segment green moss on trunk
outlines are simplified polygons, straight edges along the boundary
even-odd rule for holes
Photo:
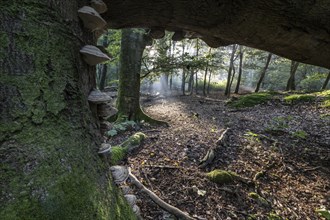
[[[0,215],[2,219],[121,219],[136,219],[126,202],[113,186],[108,167],[97,155],[99,142],[97,124],[90,111],[86,96],[93,85],[94,80],[93,75],[94,68],[88,67],[80,58],[79,51],[82,43],[77,36],[82,35],[84,43],[92,43],[93,39],[81,27],[77,17],[78,1],[50,1],[42,2],[35,0],[18,1],[10,0],[0,4],[0,42],[0,51],[6,54],[5,58],[0,59],[0,91],[4,99],[0,106],[2,110],[0,128],[1,189],[0,202],[1,210]]]

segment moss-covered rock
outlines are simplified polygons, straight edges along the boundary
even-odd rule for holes
[[[230,171],[226,171],[217,169],[206,174],[206,175],[210,181],[214,182],[218,184],[225,184],[232,183],[236,178],[237,180],[238,175],[235,173]]]
[[[314,95],[308,94],[294,94],[292,95],[286,96],[284,99],[286,103],[292,104],[300,102],[306,102],[315,100],[316,97]]]
[[[121,144],[122,147],[127,148],[128,151],[130,151],[134,149],[136,147],[140,145],[142,141],[146,138],[146,135],[144,133],[140,132],[139,132],[137,133],[136,133],[130,137],[125,141]]]
[[[267,200],[262,197],[258,194],[254,192],[250,192],[248,195],[250,198],[254,200],[261,205],[265,206],[269,206],[270,205]]]
[[[239,108],[252,107],[256,105],[265,103],[271,99],[272,98],[272,94],[263,92],[264,93],[257,93],[245,95],[233,100],[229,101],[228,104],[231,107],[235,108]]]

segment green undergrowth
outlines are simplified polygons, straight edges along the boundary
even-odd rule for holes
[[[236,108],[240,108],[251,107],[256,106],[256,105],[265,103],[271,99],[273,95],[272,93],[267,93],[264,92],[260,93],[255,93],[241,96],[228,102],[228,105],[231,107]]]

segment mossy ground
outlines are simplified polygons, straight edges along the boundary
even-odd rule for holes
[[[231,183],[237,178],[237,174],[233,172],[229,171],[220,170],[216,169],[206,174],[206,175],[210,180],[210,181],[214,182],[218,184],[226,184]]]
[[[252,107],[259,104],[265,103],[271,99],[272,98],[272,94],[270,93],[253,93],[255,94],[250,94],[238,97],[238,99],[232,100],[228,102],[229,107],[238,108]]]
[[[307,102],[315,100],[315,96],[308,94],[295,94],[291,95],[284,97],[284,101],[287,103],[293,104],[294,103],[303,102]]]

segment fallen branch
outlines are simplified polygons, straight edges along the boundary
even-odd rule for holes
[[[153,201],[163,209],[177,217],[180,218],[187,220],[195,220],[195,218],[191,217],[190,216],[179,209],[167,203],[161,199],[154,193],[145,187],[131,172],[130,168],[128,169],[129,173],[129,177],[132,183],[143,192],[147,194]]]
[[[215,150],[218,146],[223,145],[221,146],[225,146],[227,145],[225,136],[229,128],[227,128],[221,135],[219,139],[217,140],[216,145],[217,146],[212,146],[207,152],[203,159],[199,162],[199,167],[202,168],[203,168],[212,163],[215,157]]]

